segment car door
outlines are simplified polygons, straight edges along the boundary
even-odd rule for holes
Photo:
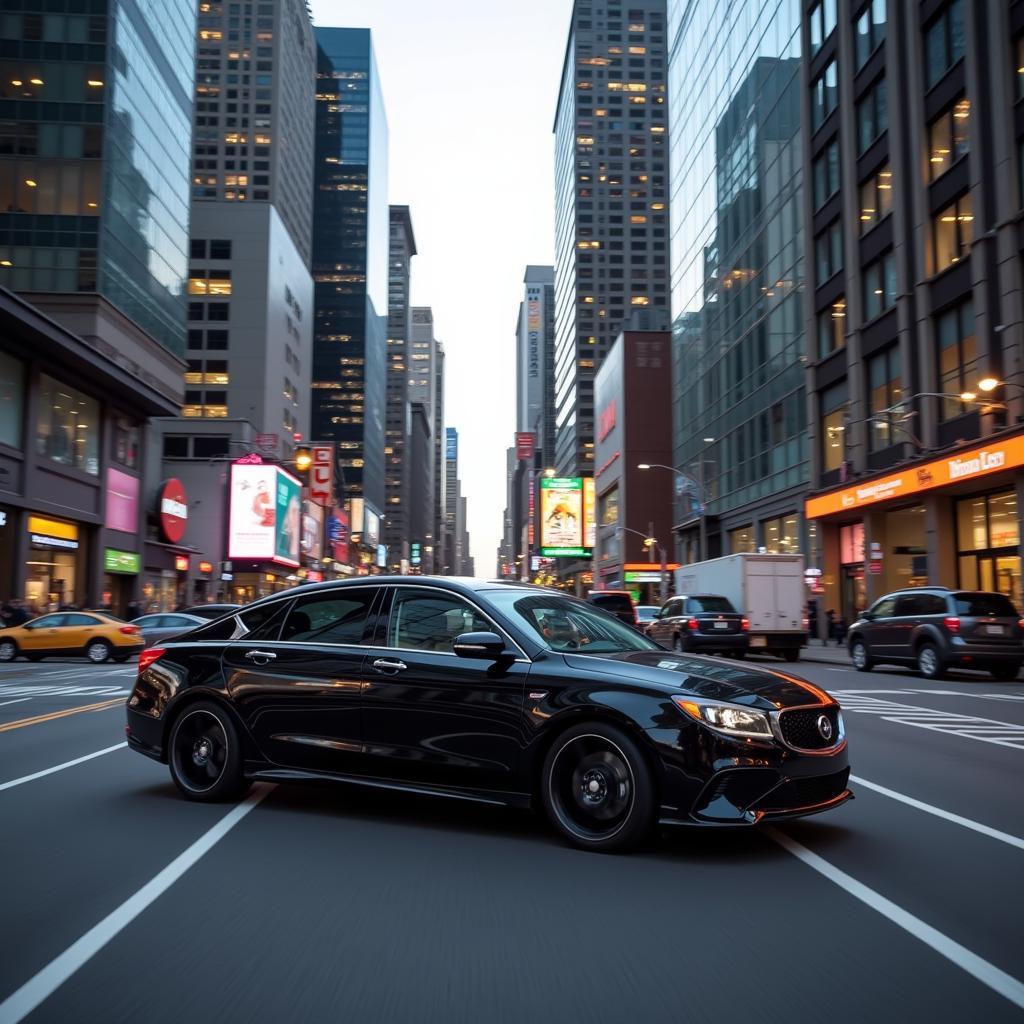
[[[863,630],[864,636],[869,650],[874,657],[892,656],[895,652],[895,637],[898,631],[894,623],[897,600],[897,595],[882,598],[870,609],[867,618],[867,623]]]
[[[60,649],[60,634],[66,615],[61,612],[40,617],[23,626],[23,632],[18,642],[21,649],[27,652],[36,652],[55,651]]]
[[[392,587],[386,624],[367,663],[363,699],[363,729],[369,770],[375,775],[397,781],[480,790],[514,790],[523,746],[522,713],[529,662],[508,637],[465,597],[438,587]],[[518,660],[498,663],[460,658],[451,649],[456,636],[475,630],[501,633]]]
[[[358,773],[361,768],[362,733],[360,719],[360,694],[365,653],[364,639],[375,630],[374,607],[380,598],[379,588],[371,586],[342,586],[317,591],[286,602],[262,623],[252,620],[262,605],[237,615],[249,632],[226,646],[223,663],[227,687],[250,732],[266,759],[281,768],[336,773]]]
[[[649,634],[651,638],[665,646],[671,646],[672,638],[672,619],[679,614],[682,603],[680,599],[672,599],[663,606],[660,617],[654,622],[650,628]]]

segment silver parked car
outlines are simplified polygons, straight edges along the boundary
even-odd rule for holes
[[[209,620],[192,614],[177,612],[147,614],[134,619],[131,624],[139,628],[145,644],[149,647],[205,624]]]

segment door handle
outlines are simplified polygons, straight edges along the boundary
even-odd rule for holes
[[[373,668],[378,671],[393,674],[407,670],[407,665],[403,662],[399,660],[381,659],[376,659],[372,664]]]
[[[276,659],[276,653],[267,651],[253,650],[246,653],[245,658],[253,661],[258,664],[265,664],[270,661]]]

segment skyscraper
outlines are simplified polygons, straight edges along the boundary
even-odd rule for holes
[[[33,0],[16,1],[5,8],[0,84],[8,142],[0,150],[0,284],[22,293],[36,306],[175,403],[180,404],[185,343],[185,286],[188,244],[189,151],[196,10],[194,0],[171,0],[143,14],[135,3],[99,2],[52,16]]]
[[[435,337],[433,313],[429,307],[412,307],[409,348],[408,396],[411,418],[411,434],[423,431],[426,447],[418,446],[416,455],[409,465],[410,482],[410,502],[416,504],[417,518],[415,523],[410,522],[409,542],[420,545],[422,555],[421,565],[423,573],[433,573],[436,567],[437,501],[439,441],[437,400],[441,355],[440,344]]]
[[[386,386],[385,453],[386,520],[382,533],[383,543],[387,546],[390,569],[397,571],[403,559],[409,558],[408,510],[410,465],[407,447],[411,427],[408,388],[408,369],[410,318],[410,289],[411,261],[417,250],[408,206],[391,206],[389,210],[390,222],[388,288],[387,375]]]
[[[288,456],[296,435],[308,437],[313,314],[311,273],[315,50],[309,15],[303,0],[286,0],[270,5],[243,4],[241,18],[236,6],[202,1],[198,21],[191,242],[190,247],[188,364],[184,412],[185,417],[246,419],[261,433],[278,436],[277,454]]]
[[[562,475],[588,474],[593,470],[594,423],[593,380],[596,368],[634,308],[669,306],[665,0],[575,0],[566,50],[555,120],[556,265],[555,270],[555,465]]]
[[[555,431],[554,369],[554,268],[549,266],[527,266],[524,277],[523,299],[520,303],[516,327],[516,431],[534,433],[536,447],[542,466],[554,465]]]
[[[389,220],[387,189],[388,131],[370,31],[365,29],[318,28],[315,191],[313,258],[315,293],[312,436],[335,444],[346,497],[363,497],[369,507],[380,514],[385,504],[385,430]]]

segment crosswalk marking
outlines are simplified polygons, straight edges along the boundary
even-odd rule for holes
[[[832,691],[846,713],[873,715],[885,721],[929,730],[1002,746],[1024,750],[1024,726],[990,719],[904,704],[868,695],[863,691]]]
[[[24,695],[28,697],[81,696],[100,696],[107,695],[111,696],[128,695],[131,691],[120,686],[44,686],[22,685],[18,686],[0,685],[0,696],[6,697]]]

